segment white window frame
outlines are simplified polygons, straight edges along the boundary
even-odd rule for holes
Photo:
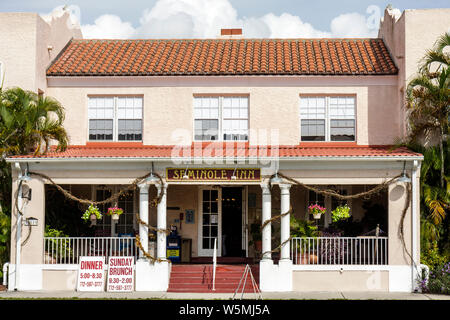
[[[357,102],[356,95],[352,94],[334,95],[322,95],[318,94],[316,95],[300,95],[299,106],[300,132],[300,141],[307,142],[312,142],[316,143],[327,142],[339,143],[344,142],[357,142],[357,108],[356,104]],[[302,115],[301,98],[325,98],[325,114],[323,118],[311,119],[303,119]],[[354,102],[353,118],[348,118],[344,119],[340,118],[331,118],[330,113],[330,100],[333,98],[353,98]],[[325,139],[321,141],[307,140],[302,140],[302,120],[325,120]],[[337,141],[331,140],[331,120],[354,120],[354,140],[339,140]]]
[[[144,97],[141,95],[122,95],[118,96],[104,95],[88,95],[87,104],[87,138],[87,142],[143,142],[144,126]],[[97,120],[94,118],[90,119],[89,112],[89,100],[93,98],[113,98],[113,139],[109,140],[91,140],[89,136],[90,136],[90,120]],[[118,125],[119,121],[118,110],[119,106],[118,105],[118,98],[139,98],[142,100],[141,107],[142,107],[141,114],[141,140],[119,140],[119,132]],[[128,120],[126,119],[120,118],[120,120]]]
[[[127,215],[131,215],[134,217],[138,210],[138,195],[136,190],[133,191],[131,191],[133,194],[133,212],[124,212],[123,217],[119,218],[119,223],[115,224],[110,217],[108,223],[106,223],[106,212],[102,212],[103,216],[101,220],[97,222],[97,225],[102,227],[104,229],[109,227],[111,237],[117,237],[119,234],[116,229],[119,227],[125,226],[125,228],[130,227],[134,230],[137,230],[138,226],[137,227],[136,219],[133,218],[131,224],[127,224],[125,217]],[[97,199],[97,190],[110,190],[111,194],[115,194],[125,187],[122,185],[94,185],[91,189],[91,199],[95,199],[95,201],[99,201],[101,199]],[[104,205],[107,207],[110,205],[115,205],[112,203]]]
[[[242,95],[238,94],[232,95],[209,95],[207,94],[203,95],[199,94],[193,96],[193,118],[192,123],[193,127],[192,138],[194,142],[246,142],[250,140],[250,130],[249,126],[250,112],[250,106],[249,95]],[[224,130],[224,120],[245,120],[242,118],[224,118],[223,105],[224,98],[247,98],[247,119],[246,117],[247,125],[247,139],[243,140],[223,140]],[[217,116],[218,124],[218,140],[200,140],[196,139],[196,133],[195,120],[206,120],[208,119],[197,118],[195,115],[195,99],[200,98],[218,98],[218,118]],[[215,120],[212,117],[211,120]]]
[[[332,218],[331,214],[332,208],[332,197],[328,195],[324,195],[324,207],[326,208],[326,212],[324,216],[324,228],[328,228],[332,222]],[[307,190],[306,195],[305,220],[311,221],[315,221],[315,219],[311,219],[308,208],[310,204],[315,204],[315,200],[310,199],[310,192]],[[346,191],[348,195],[352,194],[352,189],[353,191],[352,185],[338,185],[338,192],[342,194],[342,191]],[[351,198],[347,200],[343,200],[350,208],[351,213],[353,209],[353,202]],[[319,187],[318,185],[314,185],[315,188]],[[331,188],[332,186],[328,186]]]

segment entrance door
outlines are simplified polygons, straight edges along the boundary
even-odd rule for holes
[[[213,256],[214,242],[217,239],[218,256],[221,256],[221,236],[222,238],[221,229],[221,189],[219,188],[203,187],[199,189],[199,204],[200,206],[199,211],[200,215],[199,224],[199,231],[198,256]]]
[[[233,257],[245,257],[246,254],[245,247],[243,247],[243,228],[245,221],[243,218],[243,194],[244,188],[240,187],[222,187],[222,256]]]

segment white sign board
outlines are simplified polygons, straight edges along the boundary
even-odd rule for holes
[[[77,287],[79,291],[104,291],[104,282],[105,278],[104,273],[104,267],[105,257],[89,257],[80,257],[80,258]]]
[[[107,292],[129,292],[134,290],[134,257],[120,256],[118,257],[109,257],[108,270]]]

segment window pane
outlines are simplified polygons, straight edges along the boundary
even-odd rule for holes
[[[354,118],[355,114],[355,109],[354,98],[352,97],[331,97],[330,100],[329,113],[331,118],[336,119],[350,119]]]
[[[123,141],[133,141],[142,140],[142,120],[138,119],[140,120],[118,120],[118,140]]]
[[[218,138],[218,120],[204,119],[206,120],[195,120],[194,124],[195,126],[194,131],[195,129],[195,140],[207,140],[205,141],[213,140],[217,140]]]
[[[90,120],[89,121],[89,140],[112,140],[113,136],[113,120],[105,119],[92,119]]]
[[[331,141],[354,141],[355,139],[355,121],[351,119],[342,120],[338,120],[334,119],[330,121],[330,135]]]
[[[325,120],[318,119],[320,120],[301,120],[301,137],[302,141],[325,141]]]
[[[326,106],[325,101],[326,101],[325,97],[300,97],[300,111],[301,119],[325,119],[325,114]]]
[[[119,97],[118,100],[118,119],[142,119],[142,98],[138,97]]]

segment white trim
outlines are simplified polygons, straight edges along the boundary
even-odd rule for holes
[[[292,267],[293,271],[388,271],[392,268],[388,265],[295,265],[295,263]]]
[[[218,202],[217,200],[218,207],[218,211],[217,238],[218,248],[217,255],[220,257],[222,254],[222,200],[221,202],[222,194],[222,188],[214,188],[211,184],[207,185],[203,185],[198,187],[198,215],[197,219],[198,223],[198,256],[202,257],[206,256],[207,257],[213,257],[213,249],[203,249],[203,202],[202,204],[203,196],[203,190],[217,190],[218,194]]]
[[[252,76],[246,75],[244,76],[47,76],[47,83],[48,87],[177,87],[190,86],[213,87],[219,86],[236,87],[247,87],[251,86],[272,87],[321,86],[359,86],[370,85],[381,86],[379,85],[393,86],[397,85],[398,75],[337,75],[333,76],[325,75],[299,75],[301,76],[256,75]]]

